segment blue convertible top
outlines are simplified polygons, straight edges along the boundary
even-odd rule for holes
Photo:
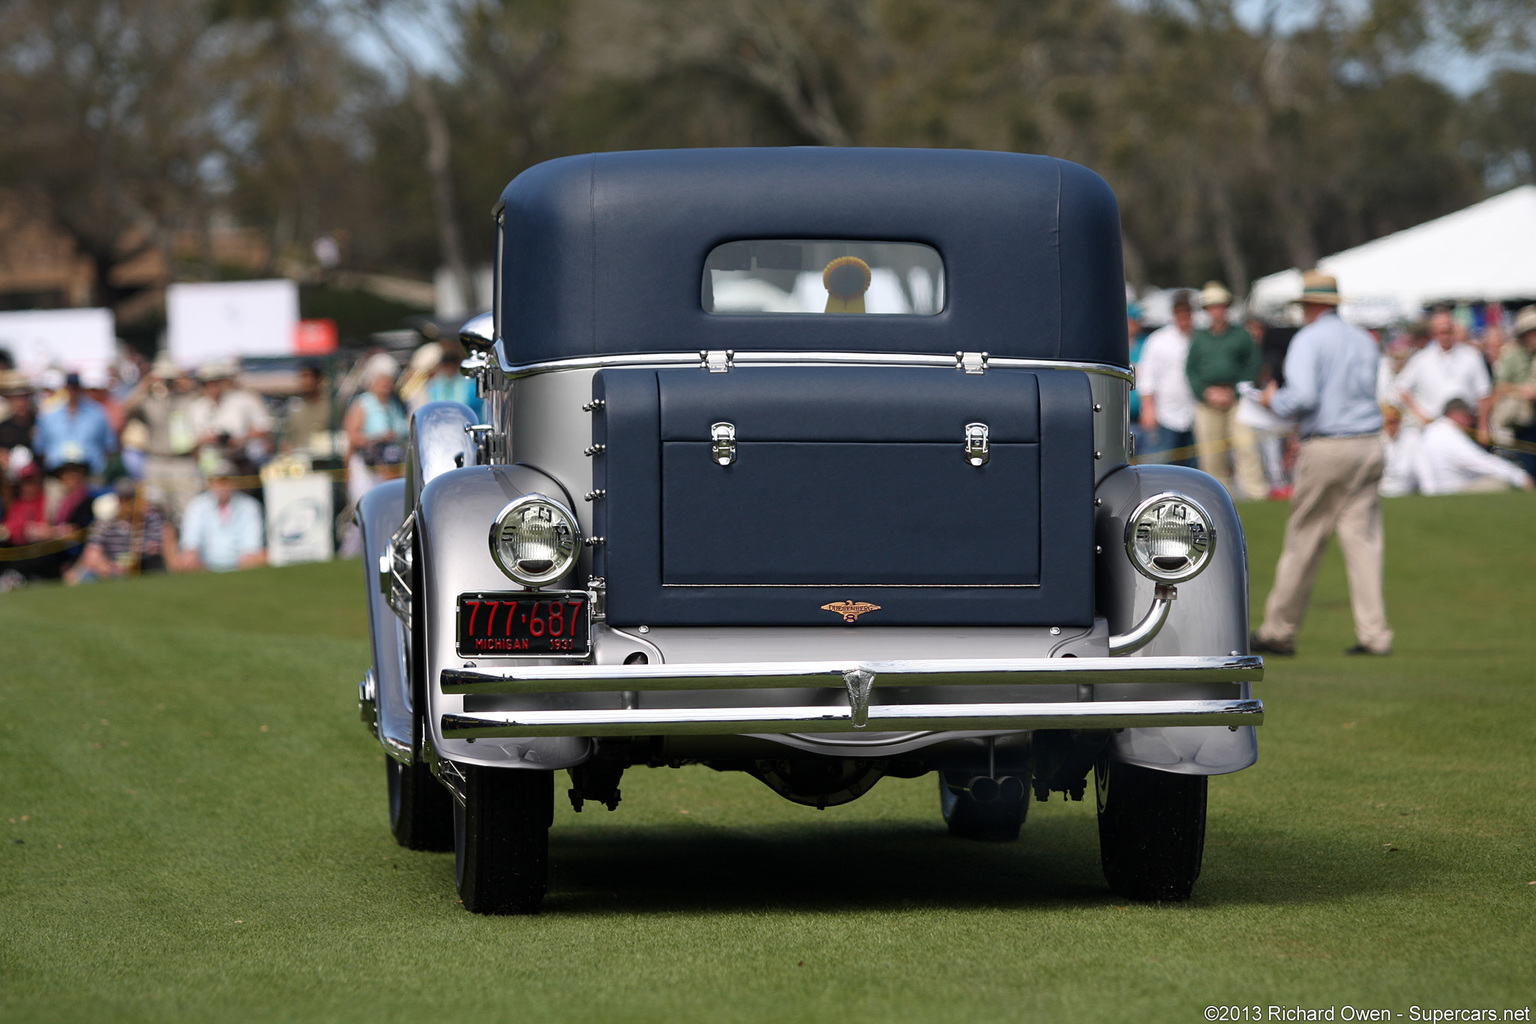
[[[570,157],[539,164],[522,173],[506,188],[499,326],[513,364],[604,354],[712,350],[801,350],[947,354],[962,350],[1001,356],[1128,364],[1119,213],[1113,193],[1100,177],[1079,165],[1047,157],[978,151],[810,148],[630,151]],[[703,310],[699,288],[706,255],[720,243],[746,239],[835,239],[918,242],[939,250],[945,265],[947,304],[937,316],[853,316],[713,315]]]

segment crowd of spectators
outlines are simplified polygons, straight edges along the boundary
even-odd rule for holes
[[[338,362],[312,362],[276,375],[280,383],[259,392],[246,384],[238,361],[211,362],[190,370],[163,354],[152,362],[127,355],[105,373],[49,371],[34,378],[21,373],[0,348],[0,592],[42,578],[76,584],[152,572],[226,571],[260,566],[266,559],[260,471],[278,458],[287,470],[335,470],[353,499],[379,480],[398,474],[404,451],[409,410],[431,399],[474,400],[473,385],[456,372],[461,353],[434,342],[417,348],[408,370],[382,351],[368,354],[341,374]]]
[[[1381,350],[1377,395],[1383,413],[1386,468],[1381,487],[1383,497],[1532,488],[1536,473],[1536,306],[1526,306],[1511,317],[1497,304],[1478,309],[1435,307],[1422,322],[1372,331]],[[1271,382],[1283,382],[1283,342],[1291,333],[1249,317],[1240,328],[1229,319],[1233,296],[1220,284],[1212,281],[1201,290],[1175,293],[1170,322],[1148,332],[1140,306],[1128,307],[1128,328],[1138,384],[1132,395],[1132,430],[1140,460],[1195,465],[1219,479],[1237,499],[1287,498],[1296,441],[1293,425],[1279,421],[1263,409],[1258,396]]]
[[[258,473],[274,458],[342,468],[349,500],[400,472],[411,410],[428,401],[454,400],[479,408],[470,382],[456,372],[462,353],[431,341],[415,350],[407,368],[383,351],[366,355],[334,382],[325,373],[336,365],[303,364],[281,392],[262,395],[243,385],[238,362],[212,362],[189,371],[164,355],[152,362],[129,357],[99,377],[52,370],[35,380],[20,373],[0,349],[0,591],[43,577],[77,583],[147,572],[223,571],[260,565],[266,560]],[[1436,308],[1423,323],[1375,333],[1382,352],[1378,388],[1386,461],[1382,495],[1532,488],[1536,469],[1536,305],[1509,317],[1492,305],[1483,310]],[[1199,465],[1243,499],[1286,498],[1295,436],[1256,401],[1263,389],[1282,376],[1283,348],[1270,344],[1277,332],[1254,318],[1233,321],[1231,292],[1217,282],[1175,294],[1169,323],[1149,332],[1137,305],[1128,309],[1128,330],[1138,383],[1131,396],[1131,427],[1140,460]]]

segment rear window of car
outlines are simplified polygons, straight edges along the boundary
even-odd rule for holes
[[[931,316],[943,311],[945,300],[944,264],[937,250],[919,243],[811,239],[807,240],[739,240],[714,247],[705,260],[700,298],[705,312],[727,315],[757,314],[822,315],[830,314]]]

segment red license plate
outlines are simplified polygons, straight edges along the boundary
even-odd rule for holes
[[[590,621],[587,592],[535,592],[531,593],[461,593],[458,600],[457,650],[461,656],[519,654],[571,656],[587,655],[590,650]]]

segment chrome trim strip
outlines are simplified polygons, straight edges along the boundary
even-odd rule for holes
[[[410,746],[385,734],[379,737],[385,753],[394,760],[402,764],[409,765],[413,764],[415,760]]]
[[[1263,679],[1263,658],[1250,656],[1229,656],[1117,658],[952,659],[852,662],[711,663],[623,665],[510,666],[496,670],[444,669],[439,680],[443,693],[585,692],[812,687],[834,687],[843,690],[848,673],[870,673],[876,687],[944,685],[1181,684],[1255,682]]]
[[[955,354],[826,352],[820,351],[732,351],[732,364],[791,365],[816,364],[839,365],[929,366],[952,369],[956,367]],[[496,351],[502,372],[512,379],[559,371],[655,365],[700,366],[700,352],[632,353],[589,356],[514,365],[506,359],[504,342],[497,342]],[[1110,376],[1133,384],[1133,373],[1129,368],[1094,362],[988,356],[987,368],[1063,369]]]
[[[444,714],[440,722],[444,738],[461,739],[485,737],[672,735],[734,733],[831,733],[857,730],[856,712],[845,705],[778,708],[698,708],[480,712],[476,714]],[[1094,703],[1041,703],[872,705],[867,708],[867,724],[873,730],[949,730],[988,729],[1024,730],[1070,728],[1109,729],[1150,727],[1259,725],[1263,720],[1263,703],[1250,699],[1225,700],[1113,701]]]

